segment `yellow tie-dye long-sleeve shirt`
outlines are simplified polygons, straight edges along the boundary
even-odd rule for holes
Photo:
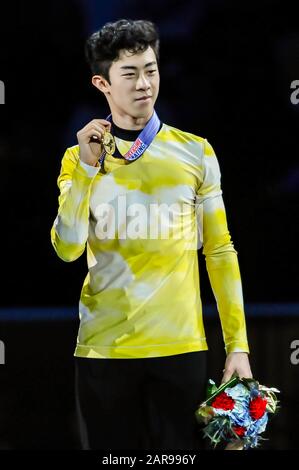
[[[249,352],[248,348],[241,281],[237,256],[228,229],[220,182],[220,168],[213,149],[206,139],[177,129],[164,123],[146,152],[134,162],[107,155],[103,168],[90,166],[80,161],[78,145],[68,148],[63,157],[58,183],[60,191],[58,213],[51,230],[51,241],[59,257],[67,262],[75,260],[87,249],[88,272],[84,281],[79,302],[80,324],[74,356],[96,358],[140,358],[166,356],[208,349],[203,323],[197,252],[202,243],[210,282],[216,301],[221,322],[226,352],[241,351]],[[123,155],[129,149],[132,143],[115,137],[118,148]]]

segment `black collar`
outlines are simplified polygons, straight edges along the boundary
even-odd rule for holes
[[[118,127],[112,120],[111,132],[113,135],[123,140],[130,141],[135,141],[138,137],[142,130],[143,129],[135,130],[131,130],[125,129]],[[158,132],[160,131],[163,124],[164,123],[160,122],[160,126]]]

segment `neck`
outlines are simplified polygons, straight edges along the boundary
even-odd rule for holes
[[[147,116],[141,117],[135,117],[113,110],[111,110],[112,117],[113,123],[115,123],[119,128],[129,130],[140,130],[144,128],[152,116],[153,113],[153,109]]]

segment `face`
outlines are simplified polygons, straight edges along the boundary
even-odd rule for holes
[[[148,47],[144,52],[133,54],[125,50],[121,50],[118,60],[114,61],[110,67],[109,74],[111,85],[105,80],[98,82],[98,88],[105,93],[112,112],[116,112],[123,115],[126,114],[136,118],[143,118],[150,117],[153,111],[154,105],[158,95],[160,80],[158,66],[155,54],[152,48]]]

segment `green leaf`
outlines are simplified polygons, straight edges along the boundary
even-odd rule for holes
[[[212,395],[217,391],[217,387],[214,381],[210,379],[209,378],[207,389],[207,395],[206,393],[207,398],[208,398]]]

